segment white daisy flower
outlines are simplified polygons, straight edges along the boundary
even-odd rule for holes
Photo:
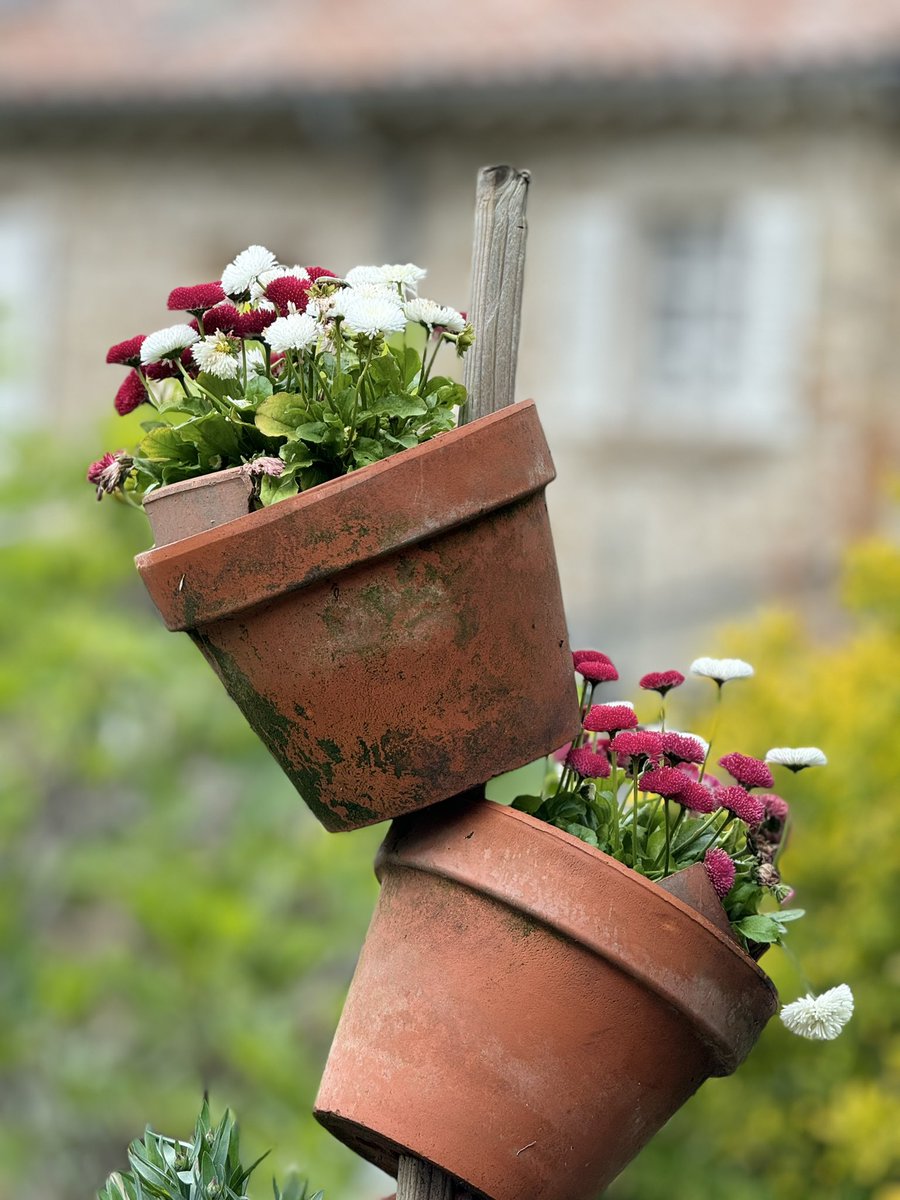
[[[841,984],[817,996],[810,994],[783,1007],[780,1014],[781,1021],[791,1033],[814,1040],[833,1040],[839,1035],[852,1016],[854,1009],[854,999],[850,988],[845,984]]]
[[[754,668],[748,663],[739,659],[716,659],[708,657],[702,657],[695,660],[690,667],[690,672],[698,676],[711,678],[721,685],[730,680],[753,676]]]
[[[144,366],[155,363],[164,358],[178,357],[183,350],[197,341],[200,335],[191,326],[182,323],[158,330],[148,335],[141,344],[141,361]]]
[[[224,269],[221,279],[222,287],[226,294],[233,297],[245,295],[264,273],[271,271],[278,266],[274,254],[261,245],[251,245],[236,256],[234,260]]]
[[[404,304],[404,312],[408,321],[425,325],[429,330],[433,330],[435,326],[445,327],[450,333],[461,333],[465,326],[465,318],[456,310],[448,306],[444,306],[425,298],[413,298]]]
[[[252,346],[246,349],[245,354],[248,371],[265,372],[265,353],[258,347]]]
[[[315,320],[308,313],[296,314],[297,313],[276,319],[264,332],[263,337],[275,352],[302,351],[315,344],[321,331]]]
[[[344,328],[350,332],[372,337],[402,331],[406,328],[407,320],[399,303],[391,298],[377,295],[367,296],[350,291],[349,295],[345,292],[340,298],[340,309],[344,318]]]
[[[340,293],[336,293],[328,296],[312,297],[308,299],[305,313],[321,324],[334,318]]]
[[[385,280],[381,268],[373,265],[365,265],[352,268],[344,278],[345,282],[355,288],[363,284],[372,284],[385,285]]]
[[[765,762],[781,765],[796,773],[803,769],[810,767],[827,765],[827,757],[819,747],[779,747],[768,750],[765,756]]]
[[[201,371],[220,379],[227,380],[236,378],[240,370],[240,361],[236,354],[236,342],[220,331],[206,337],[194,344],[191,351],[195,362]]]
[[[417,285],[427,274],[426,270],[412,263],[384,265],[380,268],[385,283],[400,285],[406,293],[415,296],[417,289]]]

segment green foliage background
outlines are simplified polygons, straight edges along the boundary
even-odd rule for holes
[[[191,644],[161,628],[130,563],[149,540],[143,519],[110,502],[97,510],[71,453],[51,457],[45,447],[21,454],[23,468],[0,481],[0,1189],[0,1200],[74,1200],[90,1196],[146,1122],[171,1135],[189,1131],[205,1085],[217,1110],[229,1103],[241,1117],[249,1154],[275,1148],[256,1184],[256,1196],[268,1195],[267,1178],[295,1161],[332,1200],[361,1193],[357,1162],[313,1123],[308,1111],[376,893],[370,862],[382,830],[330,837],[320,830],[241,719]],[[797,824],[783,866],[809,916],[792,930],[791,941],[818,987],[849,981],[857,996],[857,1014],[838,1043],[802,1043],[774,1023],[736,1077],[709,1082],[609,1192],[620,1200],[796,1200],[805,1195],[900,1200],[900,955],[897,920],[900,891],[900,796],[896,728],[900,705],[900,555],[881,543],[861,546],[851,559],[846,593],[854,628],[835,646],[813,645],[797,622],[781,615],[730,633],[709,649],[753,661],[758,678],[729,685],[719,747],[759,754],[774,744],[819,744],[832,760],[829,769],[801,775],[792,791]],[[803,989],[789,961],[776,949],[764,960],[787,1000]],[[694,727],[702,733],[709,713],[697,713]]]

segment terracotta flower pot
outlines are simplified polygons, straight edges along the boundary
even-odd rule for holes
[[[501,805],[478,801],[434,808],[394,823],[375,863],[382,890],[320,1086],[314,1115],[331,1133],[378,1166],[395,1174],[401,1152],[426,1159],[490,1200],[593,1200],[708,1076],[729,1074],[743,1060],[778,1004],[772,983],[723,928],[721,907],[702,867],[674,884],[692,905],[562,831]]]
[[[147,507],[152,520],[158,512],[157,547],[137,557],[138,568],[169,629],[188,631],[250,723],[326,829],[345,830],[380,821],[454,795],[564,745],[579,727],[579,714],[553,547],[543,492],[555,473],[533,401],[515,405],[383,461],[249,515],[247,483],[238,476],[227,504],[243,514],[211,528],[218,515],[201,480],[162,489]]]

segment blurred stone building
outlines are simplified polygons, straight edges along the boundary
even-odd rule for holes
[[[403,2],[234,0],[0,0],[0,228],[2,328],[0,422],[82,426],[107,411],[119,379],[102,361],[110,342],[170,323],[163,304],[171,286],[215,277],[234,252],[258,240],[285,258],[345,269],[356,262],[414,260],[429,266],[429,295],[466,307],[475,171],[486,162],[510,162],[533,172],[519,393],[538,400],[560,474],[550,497],[572,636],[623,654],[634,669],[666,668],[707,650],[700,631],[776,597],[804,607],[827,626],[832,614],[827,592],[845,543],[879,523],[884,480],[899,425],[900,316],[895,264],[900,260],[900,0],[605,0],[461,0],[448,11]]]

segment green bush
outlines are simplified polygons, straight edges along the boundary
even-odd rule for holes
[[[189,640],[164,631],[130,561],[150,540],[144,518],[111,501],[98,506],[70,454],[24,449],[21,469],[0,482],[0,944],[0,1198],[85,1200],[112,1169],[125,1167],[125,1147],[146,1125],[187,1135],[206,1087],[218,1108],[228,1104],[240,1111],[247,1143],[258,1154],[272,1146],[271,1171],[281,1176],[293,1161],[332,1196],[358,1192],[359,1162],[315,1124],[309,1111],[377,889],[370,863],[383,829],[336,837],[324,834],[249,729]]]

